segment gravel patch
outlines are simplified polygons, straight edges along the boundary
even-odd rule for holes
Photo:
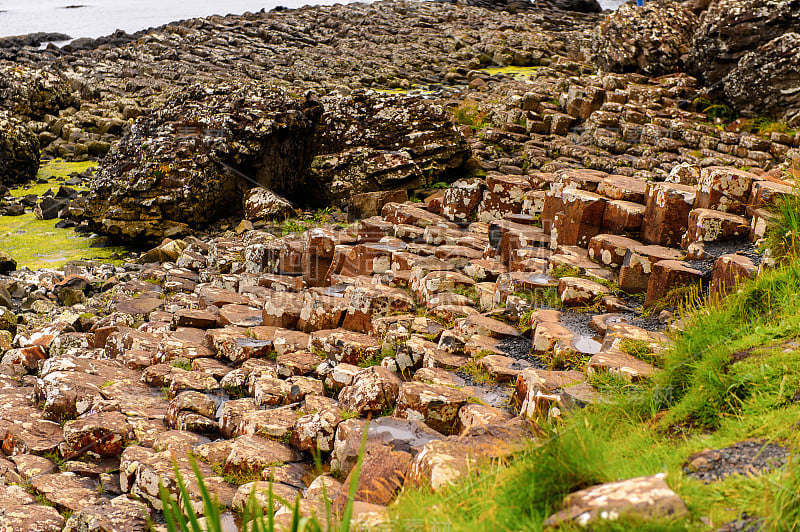
[[[713,450],[706,450],[693,455],[683,467],[683,472],[689,476],[707,483],[723,479],[733,474],[752,475],[779,468],[786,464],[790,453],[789,449],[774,443],[768,443],[762,440],[746,440],[725,448]]]
[[[704,260],[686,261],[691,267],[702,272],[703,277],[709,277],[712,271],[714,263],[720,256],[727,254],[739,254],[748,257],[757,267],[762,259],[762,255],[752,243],[746,240],[737,240],[739,241],[717,242],[709,242],[704,245],[704,250],[714,258]]]
[[[766,530],[764,520],[756,517],[750,517],[745,514],[736,519],[724,524],[716,530],[719,532],[758,532],[764,530]]]
[[[536,369],[547,369],[547,365],[542,360],[539,356],[531,354],[532,341],[527,336],[522,336],[513,337],[502,340],[496,347],[509,357],[519,361],[523,360],[530,365],[525,367],[532,367]]]

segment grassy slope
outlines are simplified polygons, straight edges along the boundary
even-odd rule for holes
[[[763,438],[797,447],[800,435],[800,346],[789,341],[800,333],[800,259],[795,259],[749,283],[717,305],[701,309],[688,319],[685,331],[678,335],[663,361],[664,369],[651,384],[632,385],[606,377],[601,384],[615,398],[610,403],[575,412],[560,426],[548,426],[552,439],[532,447],[506,464],[497,464],[456,486],[434,494],[424,489],[406,492],[392,511],[398,530],[408,523],[425,523],[427,529],[474,530],[540,530],[543,519],[553,512],[567,493],[598,483],[666,471],[668,484],[683,497],[692,517],[670,522],[609,524],[608,529],[669,530],[707,530],[709,521],[716,527],[744,513],[767,518],[770,530],[800,530],[800,466],[791,463],[781,470],[750,478],[738,476],[707,485],[682,474],[682,466],[695,451],[726,446],[747,438]],[[738,352],[736,363],[730,357]]]

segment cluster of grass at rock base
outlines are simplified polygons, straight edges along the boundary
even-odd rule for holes
[[[364,458],[368,431],[368,424],[363,431],[358,458],[352,472],[347,501],[340,515],[335,514],[328,499],[325,482],[322,486],[322,493],[325,504],[325,515],[302,516],[300,509],[300,492],[293,502],[274,495],[270,481],[264,506],[259,501],[255,491],[255,486],[241,512],[241,532],[273,532],[278,529],[294,532],[317,532],[337,530],[341,532],[350,532],[354,502]],[[174,468],[179,497],[175,497],[163,485],[159,484],[160,497],[166,526],[169,532],[221,532],[228,529],[223,526],[221,507],[216,497],[212,495],[205,483],[195,458],[190,455],[189,460],[192,467],[201,499],[202,509],[200,513],[204,519],[202,523],[193,506],[187,486],[176,464]],[[269,511],[265,512],[264,508],[273,509],[277,503],[290,507],[292,513],[290,526],[277,526],[273,512]],[[320,457],[316,454],[315,459],[318,472],[323,473]]]
[[[412,519],[425,529],[447,526],[449,530],[541,530],[544,519],[558,510],[565,495],[594,484],[665,472],[668,483],[687,504],[690,516],[666,521],[633,522],[625,518],[592,526],[592,530],[708,530],[708,519],[716,527],[744,514],[763,518],[769,530],[792,530],[800,528],[800,463],[793,458],[785,468],[755,476],[734,476],[706,485],[681,471],[693,453],[709,448],[720,448],[748,438],[768,439],[796,449],[800,441],[797,425],[800,420],[800,343],[791,342],[800,332],[800,260],[795,257],[712,305],[699,308],[688,319],[686,327],[663,356],[664,369],[649,383],[634,384],[612,376],[599,376],[592,382],[610,396],[608,402],[569,413],[563,422],[543,425],[549,437],[535,442],[504,463],[487,464],[457,484],[434,493],[425,488],[406,491],[390,513],[399,530]]]
[[[97,239],[78,235],[71,229],[61,229],[54,227],[59,220],[38,220],[31,212],[18,216],[0,216],[0,248],[8,252],[17,263],[19,268],[26,267],[33,269],[44,268],[57,268],[72,260],[89,259],[101,259],[106,262],[114,262],[111,256],[126,254],[126,249],[119,247],[105,247],[91,248]],[[42,164],[38,173],[38,178],[49,179],[47,184],[33,184],[27,189],[23,186],[12,190],[11,195],[18,197],[28,194],[41,194],[50,189],[55,190],[61,183],[50,178],[65,177],[74,172],[82,172],[97,163],[83,162],[74,163],[57,160]],[[72,187],[78,189],[82,187]]]

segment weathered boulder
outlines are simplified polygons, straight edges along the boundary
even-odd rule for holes
[[[346,203],[354,194],[389,189],[415,188],[446,170],[459,166],[469,156],[469,147],[444,108],[418,98],[369,96],[362,93],[351,96],[331,95],[319,100],[311,93],[302,98],[252,82],[235,88],[227,85],[207,87],[193,86],[173,94],[161,108],[135,122],[130,135],[111,150],[94,180],[87,211],[92,229],[124,241],[152,242],[188,232],[190,227],[202,227],[218,219],[235,214],[242,204],[243,193],[254,185],[264,187],[303,207]],[[288,205],[281,205],[276,214],[286,215]]]
[[[717,83],[736,67],[742,57],[770,41],[788,32],[796,31],[800,13],[800,0],[720,0],[712,3],[697,28],[693,41],[690,65],[697,76],[709,85]]]
[[[354,194],[383,190],[418,187],[428,179],[436,180],[441,172],[459,167],[469,156],[470,150],[465,139],[450,119],[445,108],[414,97],[387,97],[369,96],[357,92],[345,98],[334,94],[320,99],[324,111],[314,141],[313,151],[314,155],[307,181],[310,186],[302,192],[302,200],[312,205],[345,204]]]
[[[253,221],[259,220],[282,219],[289,217],[293,214],[293,209],[291,203],[287,200],[269,190],[262,187],[256,187],[251,189],[245,194],[244,205],[244,215],[245,219]]]
[[[614,13],[601,22],[596,28],[591,38],[589,54],[591,60],[604,70],[614,72],[638,72],[653,76],[667,74],[683,68],[691,51],[692,34],[697,22],[696,16],[679,3],[663,1],[648,2],[642,7],[630,4],[624,4]]]
[[[797,86],[800,57],[796,48],[800,39],[797,35],[800,16],[800,0],[722,0],[712,3],[695,32],[689,65],[694,73],[721,96],[737,111],[749,111],[759,114],[781,117],[795,124],[800,118],[800,95],[793,89]]]
[[[91,186],[88,212],[90,223],[95,230],[126,241],[156,241],[188,232],[188,226],[202,226],[224,216],[233,214],[241,204],[244,190],[251,188],[251,179],[267,186],[280,179],[286,188],[295,187],[301,179],[303,164],[309,161],[309,146],[319,111],[315,102],[299,99],[283,92],[252,84],[237,88],[222,85],[206,89],[195,85],[174,95],[150,116],[139,119],[128,136],[109,153]]]
[[[9,185],[29,181],[36,176],[39,166],[39,141],[37,136],[24,124],[6,111],[0,111],[0,185]]]
[[[0,109],[5,109],[15,114],[41,120],[46,114],[58,115],[60,110],[71,106],[79,107],[78,101],[70,89],[70,82],[65,78],[51,69],[43,70],[25,67],[15,63],[0,66]]]
[[[686,506],[680,497],[664,482],[664,474],[658,474],[648,477],[640,477],[594,486],[568,495],[563,502],[561,511],[551,516],[544,522],[545,526],[558,526],[576,522],[584,526],[600,521],[615,519],[620,516],[635,517],[642,519],[665,518],[682,516],[688,513]]]
[[[783,35],[764,44],[743,56],[735,69],[731,70],[722,81],[726,101],[739,112],[749,112],[781,118],[792,125],[800,124],[800,91],[796,90],[800,83],[800,34],[794,32]],[[800,31],[800,23],[796,28]]]

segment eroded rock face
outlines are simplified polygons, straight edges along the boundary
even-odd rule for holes
[[[35,177],[39,167],[39,141],[37,136],[24,124],[6,111],[0,111],[0,185],[9,185],[29,181]]]
[[[418,187],[429,176],[437,176],[444,171],[460,166],[469,155],[469,147],[441,105],[433,105],[419,98],[399,97],[386,98],[355,93],[351,96],[344,97],[333,95],[321,99],[324,111],[314,141],[314,156],[308,176],[309,189],[302,192],[316,194],[304,200],[313,205],[342,204],[354,194],[381,190]]]
[[[719,81],[735,68],[742,57],[766,43],[788,32],[796,31],[798,18],[800,18],[800,0],[721,0],[712,3],[699,25],[695,34],[690,64],[697,75],[710,86]]]
[[[796,36],[800,14],[800,0],[722,0],[711,4],[694,35],[690,64],[694,74],[724,98],[737,111],[747,111],[784,118],[796,123],[800,116],[800,97],[797,92],[799,55],[796,48],[800,37]]]
[[[764,44],[743,56],[735,69],[728,73],[722,81],[726,100],[739,112],[745,111],[772,116],[781,117],[792,125],[800,123],[800,53],[800,34],[793,32],[783,35]]]
[[[90,222],[96,230],[126,241],[142,240],[149,241],[185,233],[189,226],[201,226],[222,216],[233,214],[241,203],[243,191],[253,186],[242,175],[269,184],[280,176],[286,190],[296,186],[301,177],[303,161],[308,159],[308,146],[319,111],[316,104],[256,84],[237,88],[221,85],[208,90],[195,86],[177,94],[151,116],[138,121],[127,139],[120,142],[106,159],[93,184],[89,204]]]
[[[691,50],[692,33],[697,21],[695,15],[677,3],[667,2],[647,2],[643,7],[627,4],[620,6],[618,10],[599,24],[591,39],[590,58],[603,70],[614,72],[639,72],[650,75],[660,75],[670,73],[684,66]]]
[[[132,134],[111,151],[93,184],[88,211],[93,229],[125,241],[153,241],[181,234],[236,212],[246,189],[260,185],[299,204],[315,206],[345,204],[354,194],[381,190],[417,187],[447,170],[460,166],[471,150],[442,107],[417,98],[367,96],[362,93],[351,96],[329,95],[320,102],[310,93],[304,99],[253,83],[236,88],[222,85],[207,89],[195,86],[175,94],[161,109],[135,123]],[[285,214],[288,204],[275,215]]]
[[[0,108],[8,110],[16,114],[38,119],[43,118],[45,114],[58,115],[59,110],[71,106],[79,107],[77,98],[71,93],[69,81],[51,70],[38,69],[9,64],[0,66]]]

